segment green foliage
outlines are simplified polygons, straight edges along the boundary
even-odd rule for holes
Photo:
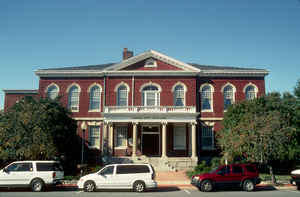
[[[75,164],[78,159],[78,155],[80,155],[80,144],[76,132],[77,126],[75,121],[70,117],[70,112],[65,108],[59,104],[58,100],[54,101],[47,99],[42,99],[36,100],[31,97],[26,97],[18,102],[7,112],[0,115],[0,157],[3,161],[22,160],[37,160],[56,159],[61,158],[65,159],[65,163]]]
[[[229,162],[233,162],[237,158],[250,162],[257,162],[268,163],[273,160],[277,160],[281,161],[287,159],[294,159],[300,152],[299,139],[300,141],[299,114],[300,112],[296,97],[288,93],[281,95],[275,92],[259,98],[249,101],[245,101],[231,106],[227,111],[224,116],[223,124],[224,128],[218,133],[217,143],[221,147],[223,155]]]
[[[205,161],[204,160],[200,162],[201,163],[196,166],[195,167],[193,171],[187,171],[187,176],[190,177],[197,174],[206,173],[212,171],[212,169],[216,169],[220,164],[220,158],[216,157],[215,157],[211,160],[210,164]]]

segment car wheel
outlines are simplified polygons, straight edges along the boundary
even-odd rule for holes
[[[31,188],[33,192],[38,192],[42,191],[43,187],[44,187],[44,185],[43,181],[39,179],[34,179],[36,180],[33,180],[31,184]]]
[[[248,179],[244,181],[243,185],[243,189],[248,192],[251,191],[253,191],[255,187],[254,183],[252,183],[254,182]]]
[[[213,190],[213,185],[211,181],[209,180],[206,180],[202,181],[202,182],[200,187],[201,191],[205,192],[209,192]]]
[[[93,181],[86,181],[84,185],[84,191],[87,192],[91,192],[95,191],[95,187],[96,189],[95,184]]]
[[[133,190],[136,192],[141,192],[145,191],[145,183],[141,181],[136,181],[133,185]]]

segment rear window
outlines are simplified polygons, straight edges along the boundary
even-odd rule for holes
[[[117,166],[117,174],[125,174],[142,173],[149,173],[150,171],[149,167],[145,165],[119,165],[121,166]]]
[[[44,163],[36,163],[37,172],[38,171],[63,171],[63,170],[62,166],[58,163],[46,163],[42,162]]]
[[[246,168],[248,172],[252,172],[255,173],[256,171],[256,170],[253,166],[247,165],[244,167]]]

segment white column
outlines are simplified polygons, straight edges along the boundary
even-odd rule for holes
[[[167,149],[167,144],[166,140],[167,142],[166,132],[166,128],[167,122],[163,122],[162,125],[162,157],[167,157],[166,151]]]
[[[191,128],[192,140],[192,156],[190,157],[195,158],[196,156],[196,124],[197,123],[193,122],[191,124],[192,130]]]
[[[132,157],[136,157],[136,154],[137,150],[136,152],[137,148],[136,149],[137,145],[137,123],[135,122],[131,123],[133,124],[133,138],[132,153]]]

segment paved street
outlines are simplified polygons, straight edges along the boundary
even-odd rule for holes
[[[47,192],[34,193],[29,191],[19,190],[8,191],[0,190],[0,197],[62,197],[60,196],[69,197],[100,197],[98,196],[105,197],[129,197],[133,196],[140,197],[159,197],[164,196],[164,197],[168,196],[177,197],[200,197],[198,196],[205,197],[241,197],[239,196],[248,197],[283,197],[281,196],[288,197],[300,197],[300,191],[295,190],[291,189],[287,190],[273,190],[269,188],[267,189],[260,189],[254,192],[234,191],[230,190],[213,192],[207,193],[199,192],[198,190],[189,188],[190,189],[179,189],[175,187],[171,187],[167,188],[162,188],[150,191],[143,193],[137,193],[128,191],[99,191],[91,193],[88,193],[71,189],[67,190],[45,191]]]

